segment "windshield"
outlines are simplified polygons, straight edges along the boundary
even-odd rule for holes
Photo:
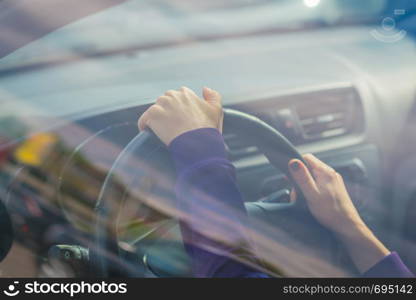
[[[134,0],[86,17],[53,32],[0,60],[0,69],[12,69],[19,66],[83,56],[87,55],[139,50],[173,46],[191,42],[269,33],[283,33],[288,31],[313,29],[319,27],[368,22],[374,20],[385,8],[387,0],[350,0],[346,1],[336,0],[232,0],[228,1],[218,0],[207,1],[203,0]],[[32,31],[42,28],[43,20],[38,20],[40,26]]]
[[[329,165],[326,171],[337,171],[344,177],[348,191],[361,216],[380,238],[398,247],[415,269],[416,261],[406,257],[416,244],[414,218],[405,205],[398,205],[393,201],[416,196],[413,180],[406,195],[392,197],[395,179],[384,180],[383,171],[391,163],[388,150],[399,144],[394,137],[404,125],[396,120],[409,111],[415,90],[415,47],[410,33],[380,20],[396,21],[385,12],[395,13],[391,6],[403,13],[411,9],[386,0],[115,0],[101,2],[121,3],[82,16],[69,18],[64,9],[47,18],[36,7],[24,11],[21,32],[13,31],[13,26],[0,29],[0,203],[5,203],[15,232],[14,243],[0,276],[42,277],[63,276],[92,277],[100,275],[102,265],[113,272],[110,276],[157,277],[194,276],[188,241],[178,220],[202,221],[209,216],[222,228],[204,233],[211,240],[240,251],[235,259],[244,257],[243,263],[254,265],[261,260],[261,270],[272,275],[311,277],[354,276],[361,274],[348,256],[346,247],[310,216],[301,201],[294,212],[286,209],[293,207],[294,183],[286,163],[273,163],[274,148],[279,148],[286,158],[288,149],[297,155],[310,152]],[[138,120],[151,105],[176,89],[190,93],[188,88],[195,92],[196,99],[210,101],[207,92],[219,91],[215,100],[228,110],[218,109],[221,150],[215,150],[208,135],[203,150],[225,154],[227,158],[207,158],[223,163],[230,175],[224,179],[206,170],[220,184],[232,177],[241,192],[240,206],[233,219],[234,206],[223,206],[209,195],[194,193],[205,201],[195,216],[178,204],[177,188],[179,163],[169,156],[168,149],[148,132],[138,130]],[[228,228],[248,231],[259,248],[259,260],[252,261],[241,243],[221,231]],[[415,165],[404,162],[407,168],[396,179],[414,178]],[[190,166],[203,170],[205,163],[193,162],[191,154],[177,152],[178,158],[190,158]],[[61,261],[66,250],[75,251],[83,260]],[[0,24],[7,11],[2,9],[14,0],[0,0]],[[394,43],[373,36],[375,32],[386,38],[396,38]],[[166,129],[181,128],[175,121]],[[246,130],[245,123],[260,129]],[[38,0],[52,3],[66,0]],[[202,113],[193,116],[204,121]],[[277,136],[280,144],[271,143]],[[250,218],[246,223],[245,207]],[[204,123],[196,129],[210,127]]]

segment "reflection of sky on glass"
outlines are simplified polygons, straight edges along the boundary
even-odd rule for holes
[[[289,69],[280,63],[273,65],[273,59],[266,57],[282,47],[290,47],[291,39],[285,34],[281,43],[276,43],[276,36],[254,37],[250,45],[239,45],[242,39],[223,40],[212,43],[195,44],[190,47],[174,47],[146,50],[127,55],[112,56],[85,60],[81,63],[73,63],[62,66],[2,77],[0,89],[1,116],[12,114],[22,116],[59,116],[78,113],[82,110],[96,111],[118,106],[130,106],[135,103],[149,103],[164,90],[185,85],[197,91],[204,85],[215,87],[226,95],[228,90],[241,90],[243,95],[242,87],[252,86],[249,74],[257,72],[248,64],[250,52],[258,51],[257,43],[268,43],[268,48],[256,65],[264,79],[257,79],[256,88],[261,89],[262,85],[267,86],[278,71],[287,76],[274,80],[274,84],[288,85],[285,81],[299,78],[299,69],[302,63],[310,63],[310,59],[301,52],[290,51],[296,61]],[[279,1],[257,0],[253,1],[214,1],[207,5],[205,1],[131,1],[87,17],[66,26],[20,49],[0,60],[0,70],[6,68],[31,62],[46,61],[67,57],[83,57],[85,53],[132,46],[145,45],[207,35],[235,34],[279,26],[291,26],[307,19],[323,18],[330,22],[340,12],[333,5],[334,1],[323,1],[313,9],[306,7],[302,1]],[[328,65],[317,67],[314,76],[308,76],[308,85],[319,81],[319,71],[329,75],[332,64],[328,57]],[[312,39],[305,33],[298,33],[304,35],[301,39],[309,51],[308,55],[315,55],[312,48],[323,43],[316,38]],[[360,14],[378,11],[384,0],[366,1],[365,9],[360,8]],[[240,76],[225,83],[223,79],[212,75],[209,71],[218,70],[231,79],[237,72]],[[195,69],[207,70],[195,77]],[[268,39],[257,42],[256,38]],[[345,36],[343,43],[350,37]],[[358,12],[352,8],[352,13]],[[74,105],[74,101],[81,104]]]
[[[0,68],[36,61],[61,57],[108,49],[120,48],[132,46],[154,44],[201,36],[236,34],[275,27],[295,27],[307,21],[320,20],[331,22],[340,17],[341,12],[334,1],[296,0],[265,1],[261,0],[249,1],[213,1],[210,6],[203,1],[138,1],[134,0],[87,17],[56,31],[1,60]],[[358,10],[353,10],[353,14],[373,14],[383,7],[384,0],[369,0],[367,5]],[[318,3],[319,7],[310,8]]]

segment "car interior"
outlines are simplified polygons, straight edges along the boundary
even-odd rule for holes
[[[272,163],[262,145],[270,140],[266,134],[238,123],[232,115],[236,111],[262,121],[285,137],[299,154],[312,153],[340,173],[361,216],[378,237],[390,248],[396,250],[411,270],[416,271],[416,165],[414,129],[416,125],[416,76],[415,5],[410,1],[331,1],[286,1],[282,0],[214,1],[210,4],[162,0],[154,1],[134,1],[123,3],[71,22],[20,48],[0,59],[0,197],[10,218],[14,233],[2,247],[10,250],[0,266],[1,276],[41,277],[191,277],[191,263],[183,245],[174,204],[174,169],[164,147],[155,139],[138,137],[137,118],[166,90],[187,86],[199,93],[204,85],[222,92],[225,111],[224,137],[229,157],[236,169],[238,181],[253,228],[259,237],[258,248],[276,249],[277,254],[264,254],[272,274],[279,276],[318,277],[353,277],[359,274],[340,243],[305,213],[290,207],[289,194],[293,184],[284,169]],[[398,9],[406,12],[398,17],[393,31],[382,25],[386,18],[393,20]],[[278,10],[275,27],[269,27],[272,11]],[[136,34],[136,44],[121,44]]]

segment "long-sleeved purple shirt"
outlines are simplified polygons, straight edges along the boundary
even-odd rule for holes
[[[178,177],[176,185],[176,194],[180,211],[184,214],[180,224],[186,250],[191,258],[194,277],[269,277],[269,276],[244,263],[238,261],[232,253],[241,252],[241,248],[250,248],[251,242],[244,225],[248,223],[247,216],[241,194],[237,186],[234,167],[227,158],[224,141],[220,132],[212,128],[203,128],[184,133],[173,140],[169,146],[169,150],[175,163]],[[414,277],[394,251],[363,274],[363,277]],[[254,261],[255,257],[249,257],[249,261]],[[250,253],[249,249],[243,253]]]

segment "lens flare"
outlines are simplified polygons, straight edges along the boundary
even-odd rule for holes
[[[319,5],[321,1],[322,0],[303,0],[304,5],[308,7],[315,7]]]

